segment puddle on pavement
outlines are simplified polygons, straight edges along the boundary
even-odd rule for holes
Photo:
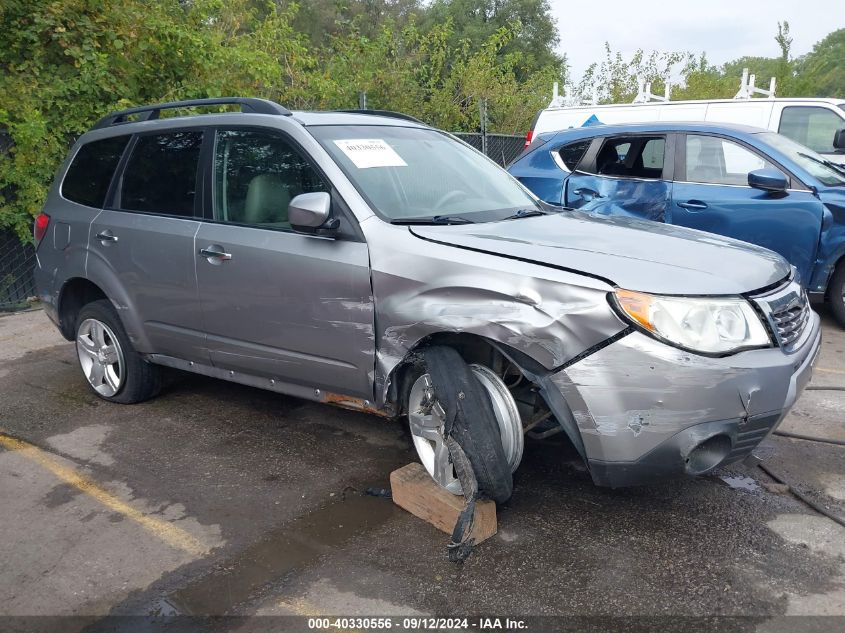
[[[305,568],[321,556],[343,545],[352,539],[375,529],[401,511],[388,499],[354,494],[287,523],[239,554],[235,559],[223,561],[220,568],[182,589],[159,600],[151,608],[152,612],[162,615],[222,615],[230,611],[234,606],[247,601],[254,592],[270,582],[279,580],[291,572]]]
[[[750,492],[755,492],[761,489],[757,481],[750,477],[739,475],[720,475],[719,478],[725,483],[733,489],[740,490],[744,490]]]

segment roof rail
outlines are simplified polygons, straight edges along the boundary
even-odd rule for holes
[[[341,109],[334,112],[382,116],[415,122],[417,123],[424,124],[422,121],[410,115],[395,111],[371,109]]]
[[[142,121],[158,119],[162,110],[195,107],[238,104],[242,112],[247,113],[268,114],[288,116],[292,115],[291,111],[272,101],[258,98],[244,97],[222,97],[170,102],[126,109],[108,114],[97,122],[92,129],[98,129],[129,122],[126,118],[134,114],[142,115],[136,120]]]

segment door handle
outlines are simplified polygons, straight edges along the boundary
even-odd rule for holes
[[[574,194],[584,197],[589,197],[590,199],[597,198],[602,198],[603,196],[597,192],[591,189],[585,188],[580,188],[573,190]]]
[[[215,244],[216,245],[210,245],[205,248],[199,250],[199,254],[209,260],[214,260],[227,261],[232,259],[232,255],[224,251],[223,247]]]
[[[119,238],[115,235],[108,229],[106,229],[96,234],[95,238],[104,244],[110,242],[117,242]]]
[[[686,202],[679,202],[677,203],[679,207],[690,210],[701,210],[709,208],[707,204],[699,200],[690,200]]]

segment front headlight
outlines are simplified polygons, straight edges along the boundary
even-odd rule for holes
[[[619,289],[615,292],[615,303],[630,320],[656,337],[679,347],[706,354],[724,354],[750,348],[769,347],[771,343],[768,333],[761,320],[748,301],[741,297],[719,298],[690,298],[662,296]]]

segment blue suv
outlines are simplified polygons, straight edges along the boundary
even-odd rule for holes
[[[802,285],[817,299],[828,299],[839,323],[845,328],[845,169],[784,136],[766,130],[738,125],[669,122],[582,127],[539,135],[508,170],[544,201],[600,215],[633,217],[703,230],[763,246],[783,255],[795,267]]]

